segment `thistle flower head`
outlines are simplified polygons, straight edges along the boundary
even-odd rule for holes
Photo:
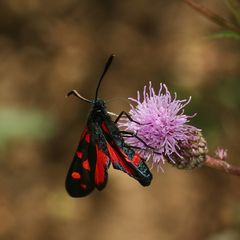
[[[182,159],[185,157],[183,151],[181,151],[182,145],[191,147],[191,143],[196,143],[199,139],[198,134],[200,130],[188,124],[189,120],[194,116],[189,116],[184,113],[184,107],[189,103],[191,98],[187,100],[178,100],[176,93],[172,96],[167,88],[165,84],[160,84],[160,88],[157,94],[155,92],[150,81],[149,87],[145,86],[143,92],[143,97],[138,90],[137,99],[129,98],[135,105],[130,104],[131,109],[129,113],[134,121],[128,120],[122,120],[118,126],[124,127],[126,131],[133,132],[137,137],[126,138],[126,142],[137,149],[141,157],[148,159],[152,157],[153,164],[156,164],[160,167],[166,160],[175,164],[177,159]]]

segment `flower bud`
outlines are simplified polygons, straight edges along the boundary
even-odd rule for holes
[[[204,138],[200,130],[196,129],[190,131],[191,137],[186,141],[179,142],[179,147],[178,154],[174,153],[165,159],[170,163],[170,164],[179,169],[193,169],[199,167],[201,167],[204,162],[206,159],[206,155],[208,151],[207,146],[206,140]]]

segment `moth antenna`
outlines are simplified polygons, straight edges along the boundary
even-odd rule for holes
[[[113,60],[113,59],[115,56],[113,53],[108,59],[106,63],[102,74],[99,80],[96,91],[95,98],[95,102],[97,99],[98,93],[100,85],[102,81],[102,79],[103,79],[111,64]]]
[[[89,103],[94,103],[92,101],[85,98],[80,94],[76,91],[78,90],[73,90],[69,92],[68,93],[66,96],[66,97],[70,97],[68,96],[73,95],[84,101],[88,102]]]

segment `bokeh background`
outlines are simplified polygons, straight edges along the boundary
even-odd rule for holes
[[[65,191],[64,186],[65,176],[76,148],[89,111],[89,105],[74,98],[65,98],[66,93],[72,89],[78,89],[86,98],[93,98],[97,81],[109,54],[115,53],[116,57],[100,89],[100,96],[109,101],[108,108],[111,112],[129,111],[127,97],[136,97],[136,91],[142,89],[150,80],[157,89],[160,82],[166,83],[172,92],[176,91],[181,99],[192,96],[193,100],[186,110],[188,114],[198,113],[192,122],[195,126],[202,128],[212,154],[217,146],[222,146],[228,149],[228,160],[232,163],[240,165],[239,155],[240,85],[240,41],[229,39],[208,39],[208,34],[220,30],[220,26],[215,25],[200,15],[180,0],[164,1],[134,0],[130,1],[62,0],[9,0],[0,2],[0,239],[35,240],[73,240],[77,239],[90,240],[126,239],[151,240],[159,239],[166,240],[191,239],[198,240],[240,240],[240,179],[205,167],[192,171],[178,170],[166,165],[164,174],[153,169],[154,179],[150,187],[144,188],[121,172],[110,169],[108,187],[102,192],[95,191],[87,197],[80,199],[70,198]],[[230,12],[222,0],[198,1],[226,17],[230,17]]]

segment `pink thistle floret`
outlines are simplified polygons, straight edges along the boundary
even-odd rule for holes
[[[222,148],[217,148],[215,152],[216,157],[219,158],[219,159],[224,161],[225,159],[226,161],[227,155],[227,150]]]
[[[124,119],[119,125],[120,127],[124,127],[126,131],[132,132],[138,136],[138,138],[134,137],[130,137],[126,138],[126,142],[130,145],[136,148],[141,157],[148,160],[152,156],[152,163],[158,165],[161,169],[161,163],[165,163],[166,158],[174,163],[174,161],[171,157],[171,155],[176,154],[181,158],[183,158],[180,153],[180,147],[179,143],[194,140],[195,135],[191,133],[200,130],[187,124],[192,116],[188,116],[184,114],[184,107],[190,102],[191,98],[187,100],[177,100],[177,96],[176,93],[172,96],[165,84],[160,83],[160,88],[157,94],[155,92],[150,81],[148,91],[146,85],[144,88],[142,100],[139,90],[137,93],[137,99],[128,98],[137,105],[135,107],[130,103],[131,109],[129,113],[134,121]],[[138,139],[144,140],[142,142]]]

